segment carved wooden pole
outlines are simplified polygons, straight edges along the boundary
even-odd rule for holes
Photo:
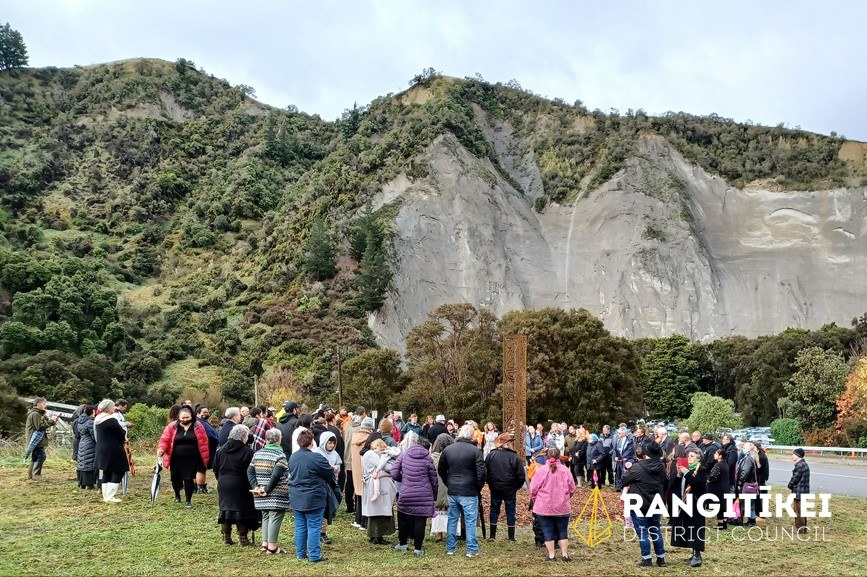
[[[511,335],[503,338],[503,431],[513,433],[515,437],[514,447],[519,456],[524,457],[524,434],[526,430],[527,372],[527,335]]]

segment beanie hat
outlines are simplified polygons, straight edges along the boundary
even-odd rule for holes
[[[800,458],[804,458],[805,456],[805,451],[801,448],[800,447],[793,450],[793,454],[794,454]]]
[[[651,459],[657,460],[662,459],[663,455],[663,451],[661,446],[658,443],[654,442],[646,445],[645,448],[645,454]]]
[[[362,420],[360,429],[372,432],[374,429],[375,424],[373,418],[367,417]]]
[[[598,442],[599,439],[597,434],[591,432],[590,437],[594,442]]]

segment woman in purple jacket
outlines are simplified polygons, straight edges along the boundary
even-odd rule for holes
[[[405,440],[408,447],[397,459],[391,470],[391,479],[402,482],[397,507],[397,513],[399,544],[394,546],[395,551],[408,551],[408,540],[411,534],[414,541],[414,553],[418,558],[424,554],[422,546],[427,520],[435,516],[435,502],[438,489],[437,471],[429,454],[430,443],[427,439],[419,437],[410,431]]]

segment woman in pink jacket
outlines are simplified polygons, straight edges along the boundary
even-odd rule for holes
[[[530,488],[533,507],[533,512],[537,517],[543,533],[548,554],[547,561],[556,561],[554,545],[556,539],[559,543],[563,562],[569,562],[568,547],[568,528],[571,509],[571,498],[575,491],[575,485],[568,467],[560,463],[560,450],[554,447],[547,449],[547,466],[538,467],[533,477]]]
[[[163,466],[170,469],[172,487],[175,493],[175,503],[181,503],[180,490],[184,489],[186,500],[186,507],[190,509],[196,473],[205,471],[205,464],[209,462],[210,454],[207,434],[203,425],[195,420],[192,410],[188,407],[181,407],[177,420],[170,423],[166,426],[159,441],[157,455],[163,462]]]

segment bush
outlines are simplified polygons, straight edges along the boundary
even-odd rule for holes
[[[867,448],[867,435],[864,435],[859,438],[858,444],[858,448]]]
[[[126,420],[135,425],[129,429],[129,437],[131,441],[138,441],[142,440],[157,441],[167,423],[168,410],[163,408],[148,405],[141,403],[136,403],[131,407],[126,415]]]
[[[784,445],[797,445],[802,444],[804,440],[800,425],[797,420],[788,418],[775,419],[770,425],[771,431],[771,436],[774,440],[775,444]]]

